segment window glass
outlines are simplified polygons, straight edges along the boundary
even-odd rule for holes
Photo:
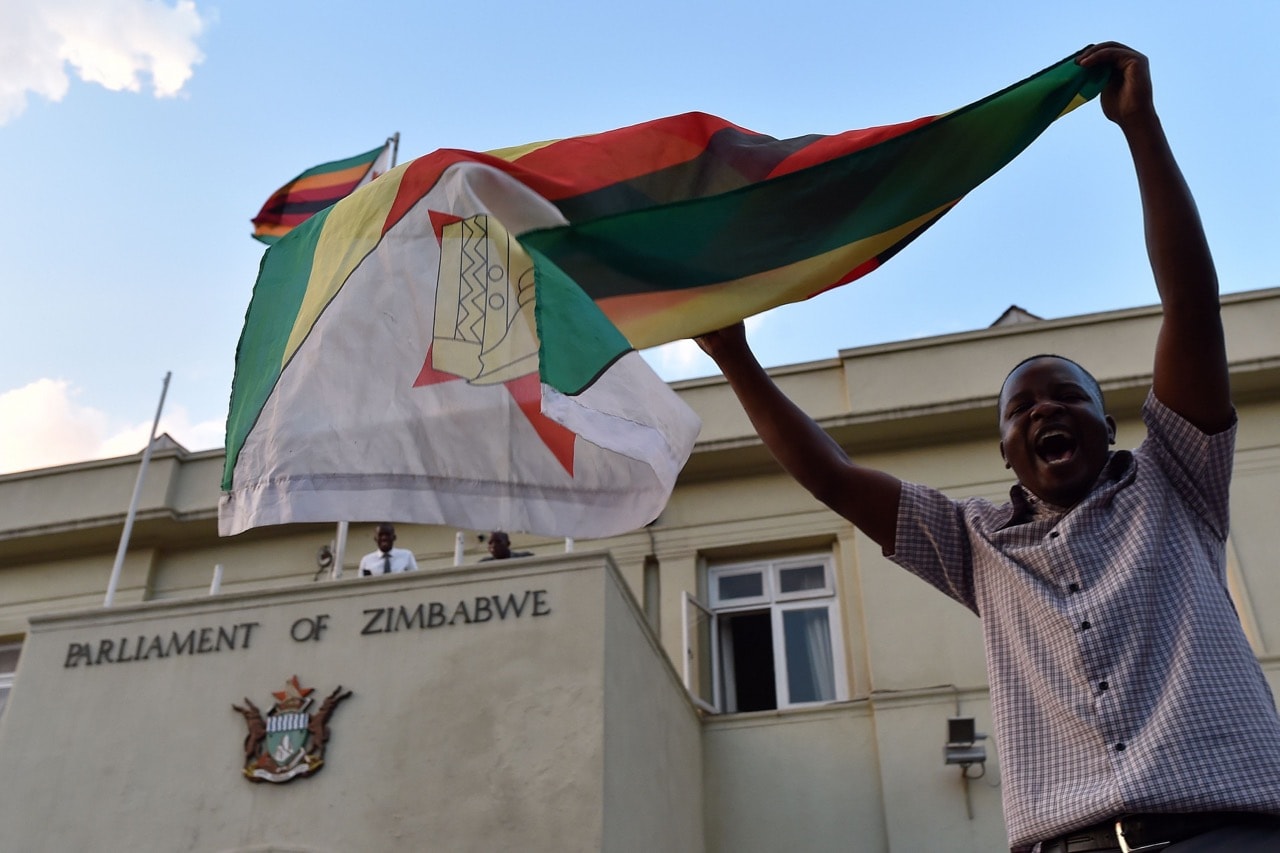
[[[763,584],[764,580],[763,573],[759,572],[737,574],[721,575],[717,578],[717,593],[716,598],[720,601],[748,598],[757,598],[762,596],[764,592]]]
[[[684,615],[683,622],[684,653],[683,668],[683,681],[696,706],[712,713],[719,713],[722,709],[719,704],[719,692],[717,686],[718,672],[715,645],[716,614],[684,590],[682,594]]]
[[[789,702],[794,703],[829,701],[836,699],[834,666],[829,615],[827,606],[782,611],[783,633],[785,640]]]
[[[827,588],[825,565],[813,565],[779,568],[779,589],[781,593],[788,593],[817,590],[823,590]]]
[[[0,645],[0,714],[2,714],[12,685],[21,647],[20,643],[10,645]]]

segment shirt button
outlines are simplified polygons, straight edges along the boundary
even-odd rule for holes
[[[1055,530],[1056,531],[1053,531],[1049,534],[1050,538],[1055,538],[1055,539],[1059,537],[1059,532]]]
[[[1091,624],[1088,620],[1084,620],[1086,621],[1081,622],[1080,626],[1082,630],[1086,630],[1091,628]]]
[[[1076,593],[1080,591],[1080,585],[1074,582],[1069,584],[1068,588],[1071,593]]]
[[[1117,752],[1121,752],[1125,751],[1126,747],[1125,743],[1118,743],[1114,745]]]
[[[1109,685],[1107,681],[1101,681],[1098,686],[1100,691],[1105,691],[1109,689]]]

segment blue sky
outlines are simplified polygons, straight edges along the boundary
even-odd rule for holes
[[[1097,40],[1123,40],[1151,56],[1158,108],[1200,206],[1226,292],[1278,286],[1280,175],[1274,150],[1280,131],[1280,4],[1272,2],[1091,2],[793,2],[491,3],[78,0],[0,2],[0,156],[4,177],[0,208],[0,472],[137,452],[145,443],[166,370],[173,373],[162,426],[192,450],[220,447],[238,335],[263,249],[250,235],[249,221],[272,190],[305,168],[370,149],[398,130],[401,162],[444,146],[480,150],[603,130],[694,109],[782,138],[891,123],[953,109],[998,90]],[[1012,303],[1049,318],[1154,303],[1132,173],[1121,136],[1093,104],[1065,118],[886,267],[843,289],[756,318],[751,338],[766,364],[830,358],[842,348],[985,327]],[[662,377],[676,379],[714,372],[689,343],[646,354]]]

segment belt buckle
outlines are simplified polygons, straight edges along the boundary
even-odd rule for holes
[[[1115,822],[1115,833],[1118,841],[1119,847],[1122,853],[1153,853],[1171,845],[1172,841],[1166,841],[1150,844],[1138,846],[1130,846],[1125,837],[1124,828],[1124,818],[1118,818]]]

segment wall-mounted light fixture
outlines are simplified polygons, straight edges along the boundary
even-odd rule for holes
[[[976,731],[974,717],[957,717],[948,718],[948,728],[947,741],[944,747],[944,760],[947,765],[960,765],[965,791],[966,808],[969,820],[975,819],[969,789],[969,781],[982,778],[985,774],[986,750],[979,742],[986,739],[987,735]],[[969,768],[975,764],[979,765],[980,771],[976,776],[969,775]]]
[[[986,757],[985,747],[977,742],[986,739],[986,734],[976,732],[974,717],[953,717],[948,719],[948,735],[944,750],[944,762],[949,765],[961,765],[963,772],[972,764],[985,765]]]

